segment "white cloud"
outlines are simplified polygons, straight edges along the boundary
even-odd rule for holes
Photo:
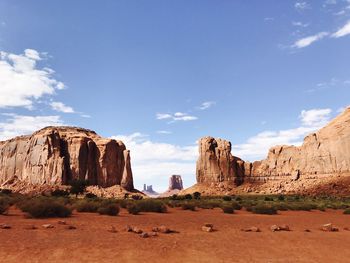
[[[204,110],[208,109],[216,104],[216,102],[214,101],[205,101],[207,102],[203,102],[198,108],[198,109],[203,110]]]
[[[58,126],[63,125],[63,121],[61,120],[59,116],[26,116],[14,114],[3,114],[9,117],[5,122],[0,122],[0,140],[4,140],[9,139],[13,137],[26,134],[30,134],[37,130],[38,130],[47,126]]]
[[[349,34],[350,34],[350,22],[349,20],[346,24],[337,31],[334,33],[332,35],[333,38],[338,38],[343,37]]]
[[[264,21],[274,21],[274,18],[272,17],[266,17],[265,16]]]
[[[128,149],[130,149],[132,166],[135,184],[139,189],[144,183],[151,184],[155,184],[160,188],[155,190],[166,191],[169,176],[173,174],[182,174],[185,185],[189,186],[193,184],[195,180],[195,164],[198,154],[198,149],[197,145],[181,146],[173,144],[154,142],[149,139],[148,136],[141,133],[134,133],[130,135],[121,135],[113,136],[112,138],[123,141]]]
[[[307,9],[310,9],[311,8],[309,4],[307,2],[303,1],[304,2],[296,2],[294,6],[296,10],[297,9],[299,11],[303,11]]]
[[[294,22],[293,20],[292,24],[293,26],[302,27],[308,27],[309,25],[310,24],[299,22],[301,21]]]
[[[306,135],[319,129],[325,125],[329,121],[330,117],[331,111],[330,109],[313,109],[308,111],[304,110],[300,114],[299,118],[301,122],[300,126],[296,128],[276,131],[264,131],[248,139],[246,143],[234,145],[232,147],[232,151],[233,155],[238,156],[244,159],[252,161],[260,159],[266,158],[269,148],[278,145],[300,145]]]
[[[1,51],[0,52],[0,108],[11,107],[25,107],[29,108],[32,107],[34,101],[45,95],[53,95],[56,89],[63,89],[65,85],[61,82],[56,80],[53,76],[54,71],[52,69],[46,68],[41,69],[37,67],[37,63],[41,58],[38,51],[31,49],[26,49],[23,54],[18,55]]]
[[[173,114],[161,113],[157,113],[156,115],[156,119],[161,120],[171,120],[171,122],[178,121],[191,121],[199,119],[195,116],[192,116],[186,113],[178,112],[177,112]]]
[[[73,108],[69,106],[66,106],[64,103],[60,102],[51,102],[50,105],[52,109],[59,112],[68,113],[73,113],[75,112]]]
[[[299,48],[303,48],[308,46],[315,42],[320,40],[330,34],[327,32],[320,32],[320,33],[300,39],[301,40],[296,41],[292,47]]]
[[[173,132],[164,130],[160,130],[156,132],[159,134],[173,134],[171,133]]]
[[[327,124],[328,120],[329,122],[330,115],[332,111],[331,109],[313,109],[311,110],[303,110],[299,116],[303,125],[308,126],[317,127],[321,127]]]

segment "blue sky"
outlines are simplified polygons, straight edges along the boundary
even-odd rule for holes
[[[145,183],[154,185],[155,190],[164,191],[170,174],[183,174],[185,187],[195,183],[196,139],[208,135],[229,139],[233,145],[233,154],[249,160],[263,159],[270,146],[276,144],[300,144],[306,134],[319,128],[349,104],[350,90],[350,0],[284,1],[190,1],[129,1],[30,1],[0,0],[0,139],[28,133],[47,125],[74,125],[92,129],[103,136],[123,139],[131,153],[136,186],[140,188]]]

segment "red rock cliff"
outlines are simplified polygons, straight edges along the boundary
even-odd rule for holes
[[[0,142],[0,183],[5,184],[14,180],[18,180],[33,184],[47,184],[51,185],[60,184],[66,184],[73,179],[87,179],[91,184],[106,187],[116,185],[120,185],[128,190],[133,190],[133,180],[130,162],[130,154],[123,142],[110,139],[104,139],[92,131],[80,128],[72,127],[47,127],[29,136],[22,136],[14,138],[10,140]]]

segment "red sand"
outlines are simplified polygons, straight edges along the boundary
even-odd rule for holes
[[[12,229],[0,229],[0,262],[98,262],[227,262],[350,262],[350,231],[343,230],[344,226],[350,228],[350,215],[342,215],[342,211],[282,212],[278,215],[256,215],[243,211],[239,211],[233,215],[222,213],[221,209],[207,210],[202,210],[195,212],[170,209],[169,213],[163,214],[148,213],[136,216],[129,215],[124,209],[118,217],[103,216],[96,214],[76,213],[70,218],[65,219],[67,223],[76,226],[77,230],[67,230],[64,225],[57,224],[59,219],[26,219],[20,211],[12,209],[7,216],[0,216],[0,223],[6,223],[11,225]],[[137,235],[123,230],[127,224],[138,227],[149,232],[153,226],[165,225],[181,233],[172,234],[162,234],[154,238],[141,238]],[[268,229],[274,224],[288,224],[292,231],[288,232],[272,232]],[[327,223],[332,223],[340,228],[340,232],[323,232],[318,228]],[[213,223],[218,231],[210,233],[202,232],[200,227],[205,223]],[[250,233],[239,231],[242,227],[258,226],[262,232],[258,233]],[[26,230],[24,227],[33,224],[40,228],[36,230]],[[56,227],[52,229],[45,229],[40,225],[50,223]],[[107,231],[113,225],[119,233],[111,233]],[[303,232],[309,228],[312,232]]]

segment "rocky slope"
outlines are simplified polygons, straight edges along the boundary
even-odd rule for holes
[[[350,108],[347,108],[345,111],[333,120],[326,126],[318,131],[307,136],[301,147],[291,146],[276,146],[270,149],[267,158],[264,160],[251,163],[245,162],[237,157],[231,156],[231,143],[227,141],[210,137],[205,137],[199,140],[199,157],[197,163],[197,184],[183,193],[198,191],[209,194],[221,194],[230,192],[237,193],[243,192],[266,193],[306,193],[312,191],[312,193],[317,193],[317,189],[329,189],[323,185],[330,183],[334,185],[332,192],[350,193],[350,187],[344,190],[345,183],[337,184],[338,180],[344,181],[342,177],[346,177],[350,175]]]
[[[29,136],[22,136],[14,138],[10,140],[0,142],[0,183],[4,186],[20,182],[36,185],[62,185],[66,184],[73,179],[86,179],[93,185],[97,185],[103,187],[109,187],[114,185],[118,185],[127,190],[134,190],[133,179],[130,162],[130,153],[122,142],[111,139],[106,139],[101,137],[94,132],[86,129],[71,127],[47,127],[36,132]]]

